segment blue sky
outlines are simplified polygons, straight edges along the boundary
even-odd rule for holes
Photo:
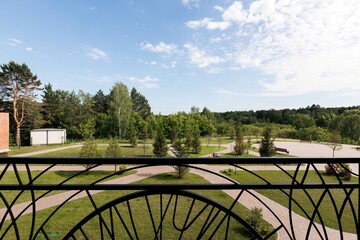
[[[55,89],[80,90],[94,94],[101,89],[107,94],[115,82],[120,81],[130,88],[134,87],[148,99],[154,113],[170,114],[180,111],[189,111],[193,105],[201,109],[205,106],[217,112],[244,110],[295,108],[316,104],[327,107],[360,105],[360,0],[259,0],[255,1],[205,0],[132,0],[104,1],[90,0],[64,1],[41,0],[37,1],[3,0],[1,4],[0,65],[12,60],[21,63],[26,63],[44,84],[51,83]]]

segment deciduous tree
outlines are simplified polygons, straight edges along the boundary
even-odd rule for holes
[[[123,132],[127,127],[131,114],[132,110],[132,106],[131,99],[130,99],[127,86],[122,83],[118,82],[117,81],[113,87],[110,93],[110,110],[115,121],[118,129],[118,135],[120,139],[124,134]]]

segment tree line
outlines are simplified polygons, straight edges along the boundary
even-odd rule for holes
[[[118,138],[127,139],[134,147],[139,139],[146,143],[149,139],[154,139],[160,133],[178,147],[181,153],[181,146],[190,147],[191,142],[197,141],[198,137],[204,137],[210,142],[211,138],[219,138],[225,136],[236,139],[240,129],[245,138],[253,136],[259,137],[268,126],[272,129],[273,137],[286,138],[295,138],[310,141],[331,141],[335,133],[341,137],[336,140],[345,143],[360,144],[360,107],[325,108],[318,105],[309,106],[305,108],[295,109],[248,111],[238,111],[218,113],[212,112],[206,107],[202,109],[194,106],[189,112],[178,112],[174,114],[164,115],[152,113],[150,104],[144,95],[134,88],[129,91],[128,87],[120,82],[115,83],[107,95],[100,89],[93,95],[80,90],[79,92],[56,89],[50,84],[43,86],[37,76],[33,74],[27,64],[19,64],[11,61],[7,64],[0,65],[0,111],[11,112],[10,125],[11,140],[18,146],[29,144],[29,130],[37,128],[66,128],[68,139],[82,140],[92,138]]]

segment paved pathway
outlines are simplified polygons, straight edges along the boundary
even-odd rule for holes
[[[244,206],[250,209],[254,207],[259,207],[263,208],[264,219],[276,227],[279,226],[279,222],[269,210],[265,209],[263,205],[255,198],[250,194],[253,194],[266,203],[266,205],[270,207],[287,227],[290,225],[289,220],[288,209],[265,197],[253,191],[249,191],[248,193],[243,194],[239,200]],[[105,183],[129,183],[140,180],[164,172],[172,171],[173,168],[166,166],[141,169],[135,174],[116,179],[111,180]],[[37,210],[39,210],[58,205],[73,195],[76,191],[70,191],[43,198],[36,203]],[[295,213],[292,213],[293,221],[296,225],[295,235],[297,239],[305,239],[307,228],[309,224],[308,220]],[[226,183],[227,180],[206,172],[192,169],[192,172],[197,174],[203,177],[211,183]],[[51,170],[83,170],[83,168],[78,166],[56,166]],[[20,213],[23,209],[31,203],[31,202],[14,205],[13,210],[15,216]],[[217,172],[229,166],[215,166],[201,165],[201,167]],[[255,170],[271,170],[276,169],[276,167],[270,166],[253,166],[248,169]],[[331,239],[340,239],[339,233],[337,230],[327,229],[328,233],[330,233]],[[279,239],[289,239],[283,228],[279,233]],[[227,149],[217,152],[220,153],[232,152],[232,144],[226,144]],[[230,190],[232,191],[225,191],[228,195],[234,198],[238,195],[238,191]],[[357,239],[357,235],[345,233],[345,239]],[[314,231],[311,234],[309,239],[321,239]],[[71,199],[74,200],[86,196],[86,193],[81,193]],[[112,170],[114,166],[100,166],[99,169],[107,169]],[[32,170],[40,170],[44,168],[43,166],[32,166]],[[294,154],[290,147],[293,145],[285,145],[293,156]],[[0,216],[3,216],[5,210],[0,208]],[[33,209],[28,209],[25,213],[30,213]],[[293,169],[293,166],[286,166],[287,169]],[[101,191],[93,191],[90,193],[94,194]],[[254,152],[250,153],[254,155],[259,154]],[[33,155],[40,154],[38,153],[30,153]],[[284,147],[284,145],[276,145],[280,147]],[[59,148],[55,150],[60,150],[65,148]],[[211,154],[204,156],[208,158]],[[169,155],[174,155],[171,151]],[[78,146],[70,146],[73,147],[80,147]]]

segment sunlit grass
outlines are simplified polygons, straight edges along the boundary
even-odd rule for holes
[[[321,201],[319,210],[322,218],[326,226],[339,230],[338,219],[329,193],[327,193],[322,201]],[[303,216],[307,213],[311,216],[314,211],[314,207],[311,202],[310,198],[306,195],[305,190],[293,190],[292,197],[304,208],[303,212],[293,201],[293,211]],[[285,173],[281,171],[252,171],[255,173],[266,179],[273,184],[291,184],[291,178]],[[261,194],[277,202],[285,207],[289,208],[289,198],[286,194],[290,194],[290,190],[284,190],[284,192],[277,190],[256,190]],[[341,223],[344,231],[354,233],[356,233],[356,227],[354,223],[354,219],[348,202],[341,217]],[[239,182],[245,184],[265,184],[265,182],[250,173],[242,171],[238,171],[237,174],[233,174],[229,176]],[[329,190],[329,191],[334,199],[337,209],[339,210],[346,197],[344,190],[334,189]],[[324,191],[323,189],[307,189],[307,193],[315,203],[318,203]],[[307,176],[305,183],[320,183],[320,179],[315,171],[310,171]],[[358,189],[355,189],[351,196],[351,200],[355,208],[355,211],[358,215]],[[337,181],[334,176],[329,176],[324,173],[321,175],[327,183],[336,183]],[[304,171],[300,171],[297,180],[301,180],[304,175]],[[294,175],[294,171],[287,171],[291,176]],[[353,178],[352,182],[357,182],[358,178]],[[319,217],[315,217],[315,221],[320,222]]]
[[[92,196],[92,203],[87,197],[66,203],[64,207],[59,210],[44,227],[44,231],[50,235],[56,235],[60,239],[78,222],[94,210],[94,204],[99,207],[106,203],[132,192],[128,191],[106,191]],[[127,207],[131,206],[133,221],[136,227],[139,239],[153,239],[154,236],[149,213],[145,198],[141,197],[129,201],[128,205],[126,203],[117,205],[117,208],[132,233],[134,233]],[[168,239],[178,239],[180,233],[174,229],[173,222],[173,216],[177,226],[183,226],[190,205],[192,200],[185,197],[179,197],[178,201],[177,209],[174,208],[175,196],[169,201],[170,194],[169,195],[162,195],[162,213],[164,213],[166,207],[169,202],[169,208],[163,222],[162,230],[163,238]],[[207,183],[203,178],[190,173],[186,175],[185,179],[178,179],[174,173],[165,173],[137,182],[140,184],[159,184],[163,183],[172,184]],[[217,190],[196,191],[197,194],[203,195],[227,207],[231,206],[233,199],[223,192]],[[247,239],[251,237],[246,229],[241,225],[231,220],[228,239]],[[191,239],[198,234],[199,229],[205,221],[208,214],[210,214],[211,208],[207,208],[201,216],[186,232],[182,239]],[[100,239],[99,224],[99,217],[95,217],[82,227],[91,239]],[[160,195],[148,197],[155,224],[158,224],[160,220]],[[22,235],[24,239],[28,239],[28,236],[31,219],[30,214],[22,217],[17,223]],[[122,228],[122,224],[117,216],[115,219],[115,234],[118,239],[129,239],[126,233]],[[52,207],[37,212],[37,217],[36,228],[56,209]],[[249,214],[249,210],[237,203],[232,210],[245,219]],[[206,205],[198,200],[191,211],[191,219]],[[213,238],[224,238],[227,221],[226,220]],[[106,223],[110,226],[110,210],[102,212],[102,217]],[[215,227],[211,227],[204,237],[208,236]],[[263,221],[266,226],[271,232],[271,226]],[[39,235],[37,239],[44,239],[43,235]],[[114,209],[112,207],[112,215],[116,216]],[[220,219],[216,219],[214,223],[218,223]],[[219,217],[225,216],[222,212]],[[106,232],[104,236],[108,236]],[[75,236],[80,237],[81,234]]]

